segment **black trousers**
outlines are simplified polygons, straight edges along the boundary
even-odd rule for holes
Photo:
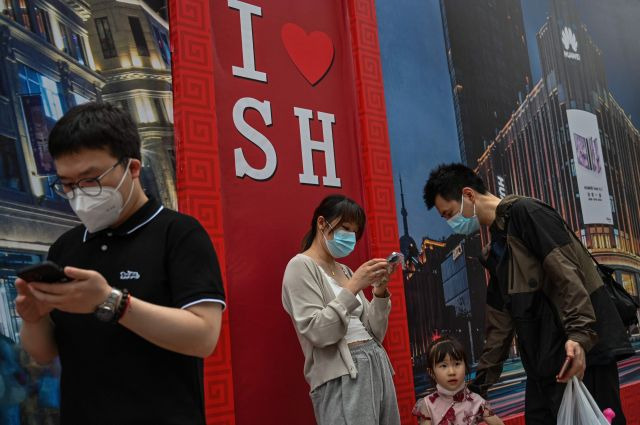
[[[565,384],[553,382],[543,382],[527,379],[525,398],[525,420],[527,425],[551,425],[556,424],[558,411],[562,400]],[[602,411],[610,407],[616,414],[613,425],[626,425],[626,420],[622,411],[619,388],[619,381],[617,364],[615,362],[608,365],[596,365],[587,367],[585,373],[583,382]]]

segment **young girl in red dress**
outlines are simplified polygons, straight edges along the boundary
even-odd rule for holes
[[[494,414],[487,401],[467,388],[465,378],[469,369],[464,349],[458,341],[452,338],[445,337],[434,342],[430,349],[427,357],[428,363],[427,370],[430,376],[436,383],[436,391],[419,400],[413,410],[413,415],[418,417],[420,425],[473,425],[483,423],[490,425],[504,425],[503,421]]]

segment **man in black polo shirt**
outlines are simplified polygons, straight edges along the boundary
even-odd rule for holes
[[[61,421],[63,425],[182,424],[204,424],[203,361],[215,348],[220,331],[222,311],[225,305],[221,275],[216,255],[207,233],[194,218],[166,209],[145,195],[139,180],[141,169],[140,139],[132,119],[121,110],[108,104],[90,103],[72,109],[58,122],[50,134],[49,149],[55,161],[58,178],[52,188],[67,199],[83,224],[65,233],[51,246],[48,258],[64,267],[70,282],[50,284],[17,280],[16,308],[24,321],[21,333],[23,346],[38,363],[47,364],[59,354],[62,367],[61,386]]]

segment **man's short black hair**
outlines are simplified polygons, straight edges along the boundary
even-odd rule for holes
[[[90,102],[72,108],[56,123],[49,135],[48,146],[50,154],[54,159],[64,155],[76,153],[84,149],[107,149],[116,159],[133,158],[141,160],[141,141],[135,124],[129,114],[118,107],[108,103],[96,102]]]
[[[463,188],[469,187],[481,194],[486,194],[487,190],[483,181],[471,168],[459,163],[453,163],[451,164],[442,164],[432,171],[424,188],[423,198],[428,209],[432,209],[435,204],[435,199],[438,194],[447,201],[460,200]]]

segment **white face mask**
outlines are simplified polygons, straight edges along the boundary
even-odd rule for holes
[[[126,171],[118,184],[116,188],[102,186],[101,194],[94,196],[88,196],[77,188],[74,189],[74,197],[68,201],[71,207],[90,233],[94,233],[104,229],[116,222],[123,210],[131,199],[133,193],[134,185],[132,180],[131,188],[127,200],[123,203],[122,196],[118,190],[123,183],[129,171],[129,167],[131,160],[127,163]]]

